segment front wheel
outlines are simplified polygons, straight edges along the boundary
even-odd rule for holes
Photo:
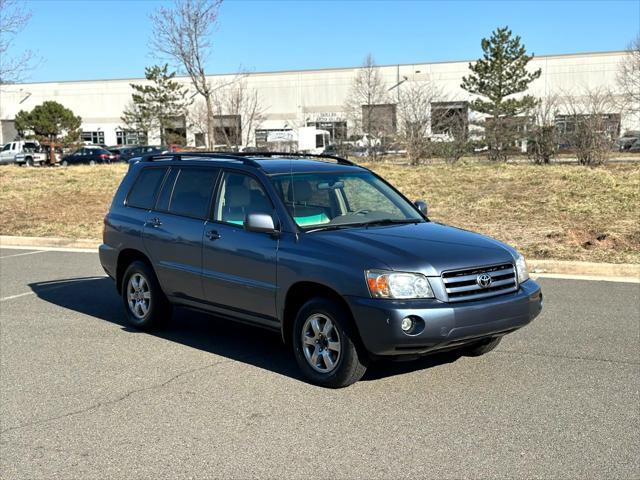
[[[363,349],[359,347],[358,340],[347,313],[341,305],[331,300],[323,298],[316,298],[305,303],[298,313],[293,327],[293,347],[296,360],[302,372],[311,382],[321,386],[336,388],[346,387],[358,381],[366,373],[367,356]]]
[[[122,291],[122,297],[128,321],[133,327],[143,330],[153,330],[165,322],[171,315],[171,306],[161,289],[154,272],[146,262],[136,261],[129,265],[123,276]]]

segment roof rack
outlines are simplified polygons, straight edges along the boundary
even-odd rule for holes
[[[183,160],[183,157],[190,157],[194,158],[199,157],[209,158],[221,160],[230,160],[239,162],[256,167],[260,167],[259,163],[249,158],[246,158],[242,156],[231,153],[223,152],[200,152],[195,151],[191,152],[176,152],[142,155],[142,162],[150,162],[158,160],[164,160],[179,161]]]
[[[356,166],[358,165],[344,158],[332,155],[284,152],[271,152],[267,151],[251,152],[206,152],[193,151],[189,152],[177,152],[142,155],[142,162],[149,162],[157,160],[169,160],[178,161],[183,160],[183,157],[189,157],[194,158],[201,157],[222,160],[230,160],[239,162],[259,168],[262,166],[252,157],[274,158],[272,157],[303,159],[308,158],[321,160],[326,159],[333,160],[342,165]]]
[[[344,158],[332,155],[324,154],[296,153],[298,152],[281,152],[259,151],[257,152],[223,152],[226,154],[242,157],[265,157],[270,158],[274,157],[291,158],[298,158],[302,159],[306,158],[321,159],[328,159],[335,160],[338,164],[354,166],[358,165]]]

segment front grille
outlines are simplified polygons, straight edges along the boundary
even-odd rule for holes
[[[504,294],[516,291],[518,287],[514,265],[510,263],[498,265],[443,272],[442,278],[447,295],[450,302],[467,301],[490,297]],[[478,277],[485,274],[492,278],[489,286],[483,287],[478,282]]]

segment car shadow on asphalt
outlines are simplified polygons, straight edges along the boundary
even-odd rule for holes
[[[291,352],[282,342],[279,334],[190,309],[178,308],[174,310],[172,321],[161,329],[149,333],[140,331],[128,326],[123,309],[122,301],[115,288],[112,280],[106,277],[81,277],[54,281],[33,283],[29,285],[32,290],[40,299],[53,304],[97,319],[115,324],[121,327],[123,332],[131,334],[148,334],[187,346],[248,364],[302,381],[302,377]],[[459,355],[443,353],[420,358],[409,362],[378,361],[373,363],[362,380],[378,380],[383,378],[435,367],[458,360]]]

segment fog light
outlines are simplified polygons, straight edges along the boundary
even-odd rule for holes
[[[410,317],[406,317],[402,319],[401,324],[401,328],[404,332],[408,332],[412,330],[414,323],[413,319]]]

